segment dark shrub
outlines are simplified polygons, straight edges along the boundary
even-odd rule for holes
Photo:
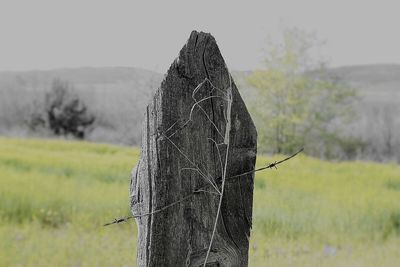
[[[48,126],[56,135],[71,135],[82,140],[85,136],[85,133],[90,125],[92,125],[95,119],[93,115],[89,113],[85,104],[77,95],[73,93],[73,89],[68,82],[57,79],[53,81],[51,91],[46,94],[45,101],[45,111],[47,116]]]

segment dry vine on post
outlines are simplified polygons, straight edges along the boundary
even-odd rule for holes
[[[272,168],[298,154],[259,169],[255,169],[257,133],[253,122],[224,62],[214,38],[209,34],[193,31],[178,57],[171,66],[164,80],[147,108],[143,129],[141,158],[132,173],[130,195],[132,216],[116,220],[106,225],[123,222],[131,218],[136,218],[138,226],[138,243],[137,262],[138,266],[247,266],[249,241],[251,228],[254,172],[265,169]]]

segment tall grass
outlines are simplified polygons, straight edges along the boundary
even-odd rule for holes
[[[139,154],[138,149],[90,143],[42,140],[24,140],[0,138],[0,266],[134,266],[136,250],[136,227],[134,222],[103,228],[102,224],[116,217],[128,215],[128,191],[130,170],[135,164]],[[343,163],[325,162],[300,155],[281,166],[278,170],[270,170],[257,174],[255,182],[253,221],[250,252],[250,266],[400,266],[400,260],[397,255],[400,242],[400,166],[393,164],[381,164],[361,162],[347,162]],[[281,157],[258,157],[258,166],[269,163]]]

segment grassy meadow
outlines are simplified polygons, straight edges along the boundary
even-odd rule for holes
[[[135,165],[139,155],[139,149],[91,143],[53,140],[29,140],[0,138],[0,266],[135,266],[136,244],[136,226],[134,220],[127,223],[105,227],[101,225],[115,218],[128,215],[128,190],[130,170]],[[395,164],[383,164],[360,162],[326,162],[301,155],[281,165],[278,170],[268,170],[257,173],[255,183],[253,226],[250,249],[250,266],[400,266],[400,166]],[[261,166],[282,157],[278,156],[272,158],[259,156],[257,165]]]

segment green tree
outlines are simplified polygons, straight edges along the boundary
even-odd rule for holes
[[[281,43],[271,45],[265,61],[266,69],[253,72],[248,78],[248,83],[257,90],[257,96],[252,109],[259,132],[260,150],[265,152],[280,153],[290,153],[303,146],[312,154],[320,154],[324,147],[324,154],[330,154],[334,143],[338,143],[339,135],[336,125],[340,125],[347,119],[351,118],[353,113],[351,105],[355,96],[355,92],[336,78],[328,78],[325,74],[325,65],[322,60],[312,60],[312,50],[317,44],[317,40],[314,35],[296,29],[285,29]]]

